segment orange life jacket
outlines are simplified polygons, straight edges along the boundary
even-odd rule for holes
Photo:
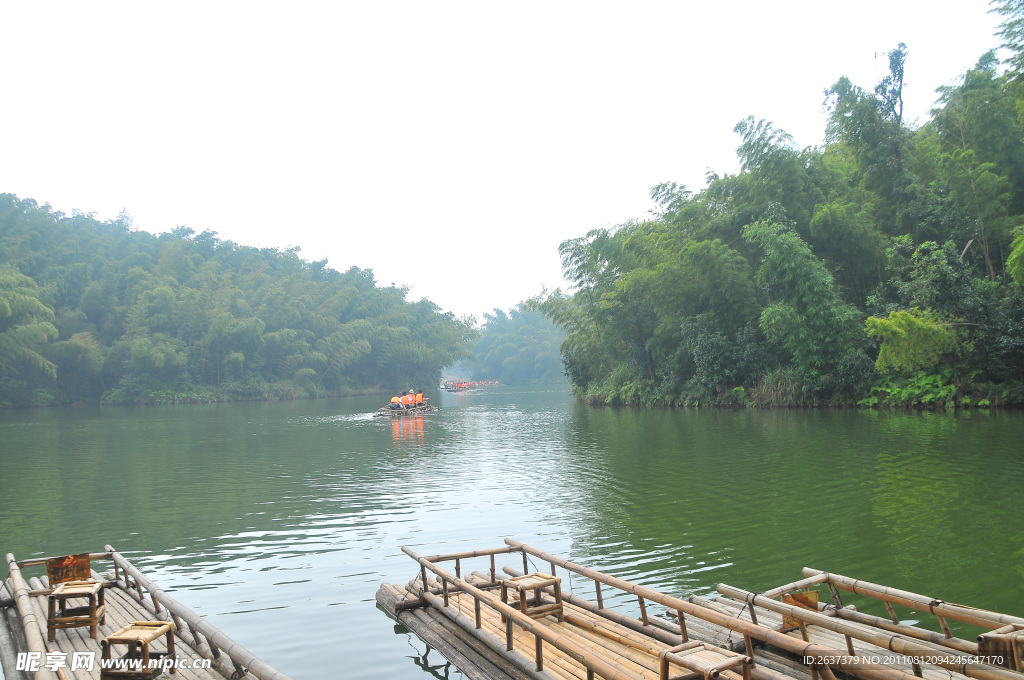
[[[415,395],[415,404],[420,405],[424,404],[424,396],[422,392],[420,392]]]
[[[395,404],[400,403],[400,399],[399,396],[393,396],[390,401],[390,403],[394,403]]]

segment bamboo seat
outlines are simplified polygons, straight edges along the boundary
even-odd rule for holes
[[[711,680],[718,678],[721,672],[740,666],[744,680],[751,680],[750,666],[751,662],[750,657],[717,647],[703,642],[691,641],[659,652],[660,680],[670,680],[669,673],[671,663],[690,671],[678,676],[673,676],[671,680],[693,680],[700,678]]]
[[[91,578],[90,562],[88,553],[49,559],[46,564],[49,584],[52,590],[48,596],[47,637],[49,641],[55,641],[57,629],[89,626],[91,638],[96,638],[99,624],[105,623],[105,602],[102,582]],[[87,604],[68,607],[68,600],[85,599]]]
[[[123,668],[114,668],[112,663],[104,663],[101,669],[100,678],[136,678],[151,679],[161,674],[166,667],[172,675],[176,673],[175,663],[176,655],[174,636],[174,623],[167,621],[136,621],[101,640],[101,659],[111,661],[111,647],[116,644],[128,646],[128,651],[120,658],[127,662]],[[166,636],[167,651],[162,652],[152,651],[149,644],[162,636]]]
[[[503,603],[508,603],[508,593],[511,589],[517,596],[520,610],[525,615],[537,619],[551,614],[555,614],[560,622],[564,621],[564,616],[560,583],[562,579],[537,572],[530,574],[501,580],[501,599]],[[549,587],[553,588],[554,603],[545,602],[542,596],[544,589]],[[532,605],[528,594],[531,590],[534,594]]]
[[[979,656],[990,660],[997,665],[1020,671],[1024,666],[1024,625],[1012,624],[984,633],[978,636],[979,648]]]

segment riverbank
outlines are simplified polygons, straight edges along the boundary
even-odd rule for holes
[[[219,387],[211,386],[196,386],[179,390],[160,388],[150,389],[146,388],[116,389],[107,391],[95,402],[76,401],[72,402],[61,401],[48,394],[38,394],[26,403],[10,403],[0,402],[0,410],[24,408],[57,407],[99,405],[104,406],[190,405],[280,401],[371,396],[381,396],[387,393],[379,387],[365,388],[353,388],[344,390],[308,389],[301,388],[290,382],[269,383],[261,382],[240,383],[226,382]]]
[[[573,386],[570,390],[576,398],[588,404],[616,406],[754,408],[841,407],[942,410],[953,409],[1019,407],[1024,405],[1024,382],[1018,381],[999,383],[966,381],[947,372],[912,376],[880,376],[854,389],[839,389],[834,385],[803,377],[796,372],[781,369],[764,376],[752,387],[741,386],[709,389],[689,386],[677,394],[665,394],[651,381],[618,385],[602,385],[596,389],[585,391]]]
[[[220,387],[208,386],[197,386],[190,389],[178,392],[166,389],[146,390],[129,390],[117,389],[104,394],[100,401],[101,405],[164,405],[274,401],[380,395],[385,393],[381,388],[355,388],[343,390],[328,390],[314,386],[302,388],[290,382],[269,383],[260,381],[253,381],[246,383],[223,383]]]

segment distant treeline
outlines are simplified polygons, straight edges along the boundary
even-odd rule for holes
[[[117,404],[199,402],[239,399],[289,398],[371,391],[391,392],[398,386],[436,386],[442,368],[468,356],[476,333],[470,322],[459,320],[427,300],[408,302],[405,288],[376,286],[372,271],[353,267],[343,273],[300,258],[296,249],[257,249],[218,239],[215,232],[179,228],[159,236],[133,229],[129,217],[105,222],[77,213],[70,217],[28,199],[0,193],[0,405],[37,405],[100,402]]]
[[[480,336],[475,340],[473,348],[475,360],[467,363],[475,380],[498,380],[505,385],[520,385],[532,383],[565,383],[559,349],[566,335],[539,311],[527,308],[528,303],[523,302],[506,312],[495,308],[492,314],[485,314]]]
[[[575,395],[595,402],[630,404],[991,406],[1024,403],[1024,113],[1024,8],[1009,0],[997,9],[1007,17],[1002,36],[1012,57],[1002,75],[995,53],[988,53],[953,86],[941,88],[931,120],[918,128],[903,120],[904,44],[889,53],[889,74],[870,91],[841,78],[825,92],[828,121],[824,146],[799,150],[788,134],[752,117],[738,123],[740,174],[707,176],[707,186],[695,194],[671,182],[652,188],[656,216],[567,241],[560,246],[565,277],[574,285],[572,296],[549,296],[541,309],[568,334],[560,352]]]

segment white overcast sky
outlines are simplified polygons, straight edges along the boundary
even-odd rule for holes
[[[998,42],[987,0],[926,0],[667,2],[371,2],[62,2],[7,0],[0,5],[0,189],[70,214],[76,208],[106,221],[127,210],[138,229],[159,233],[183,225],[253,247],[301,247],[300,255],[343,271],[353,265],[374,270],[378,283],[410,286],[410,300],[426,297],[459,316],[508,308],[548,287],[564,287],[557,249],[560,241],[647,215],[650,187],[666,180],[700,191],[706,171],[737,172],[735,123],[749,115],[770,120],[804,147],[822,143],[824,90],[844,74],[869,91],[887,73],[887,52],[903,41],[908,47],[905,94],[908,119],[926,120],[939,85],[950,84]]]

